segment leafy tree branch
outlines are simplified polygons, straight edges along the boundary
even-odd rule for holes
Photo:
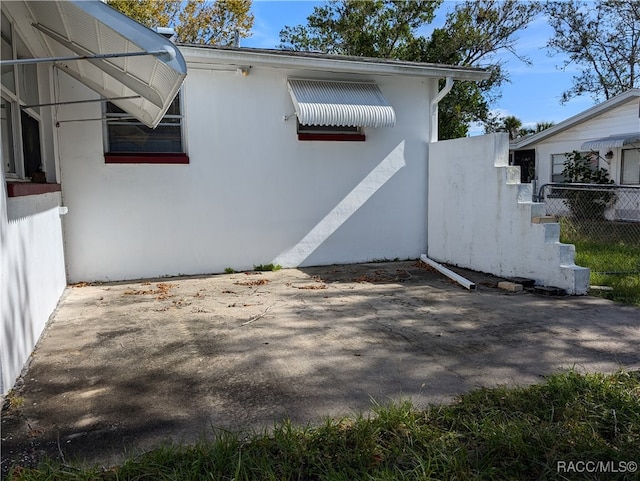
[[[240,37],[248,37],[253,24],[254,18],[250,11],[252,0],[218,0],[214,1],[190,0],[185,1],[167,0],[107,0],[109,5],[137,21],[149,27],[174,27],[179,42],[194,44],[225,45],[233,44],[236,31]]]

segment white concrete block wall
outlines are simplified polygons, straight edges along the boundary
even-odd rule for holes
[[[5,395],[13,385],[36,344],[50,316],[54,311],[66,285],[62,233],[59,209],[61,193],[53,193],[7,199],[4,176],[0,173],[0,273],[0,319],[2,323],[2,335],[0,339],[0,394]]]
[[[337,78],[325,73],[297,71],[253,66],[247,78],[228,71],[191,69],[184,88],[187,151],[190,165],[117,165],[104,163],[101,122],[62,123],[58,131],[65,205],[70,208],[64,222],[69,281],[113,280],[172,275],[222,272],[227,266],[237,270],[252,269],[255,264],[277,263],[286,267],[367,261],[373,259],[418,258],[426,244],[426,164],[430,89],[438,85],[435,81],[414,78],[343,75],[343,79],[376,81],[398,115],[394,128],[365,129],[366,142],[297,141],[295,116],[284,122],[283,118],[294,110],[286,85],[287,77]],[[99,106],[89,104],[75,109],[59,107],[60,118],[99,118]],[[60,99],[79,97],[77,82],[60,76]],[[88,90],[79,96],[84,99],[92,94]]]
[[[525,277],[535,279],[539,285],[560,287],[572,294],[585,294],[588,287],[589,271],[574,264],[574,246],[559,243],[559,224],[532,224],[531,217],[545,213],[542,205],[531,203],[531,185],[520,185],[518,168],[508,166],[508,137],[504,134],[489,135],[434,143],[429,146],[428,241],[427,255],[434,260],[505,277]]]

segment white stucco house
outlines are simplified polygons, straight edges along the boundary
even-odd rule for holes
[[[574,247],[558,242],[559,225],[533,222],[545,212],[543,206],[531,202],[531,185],[519,183],[519,169],[508,165],[508,139],[502,134],[437,143],[437,105],[455,81],[478,81],[489,75],[483,70],[440,65],[266,50],[176,45],[97,1],[14,2],[2,2],[2,169],[0,176],[0,295],[2,394],[12,386],[68,283],[214,273],[272,262],[287,267],[418,257],[423,253],[436,260],[505,276],[522,276],[578,294],[586,293],[589,271],[574,265]]]
[[[594,152],[594,166],[608,170],[611,179],[616,183],[626,185],[640,185],[640,89],[630,89],[581,113],[538,133],[519,139],[511,143],[512,165],[530,166],[531,176],[536,178],[539,186],[552,182],[563,182],[564,154],[575,151],[587,153]]]

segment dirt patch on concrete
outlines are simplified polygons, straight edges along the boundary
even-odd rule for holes
[[[468,271],[458,271],[479,286],[475,293],[466,290],[420,263],[411,261],[300,269],[69,287],[14,393],[19,402],[6,403],[2,415],[2,471],[12,463],[32,464],[45,455],[66,460],[77,459],[106,466],[163,441],[192,442],[220,427],[238,430],[264,429],[285,417],[299,423],[317,422],[327,416],[339,416],[369,410],[372,400],[382,403],[409,397],[419,406],[446,401],[477,386],[532,384],[548,373],[572,367],[590,372],[640,368],[640,310],[589,297],[545,298],[525,292],[509,293],[496,289],[498,278]]]

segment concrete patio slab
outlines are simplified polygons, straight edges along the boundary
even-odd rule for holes
[[[545,375],[569,368],[590,371],[640,370],[640,310],[592,297],[547,298],[527,292],[507,292],[496,288],[498,279],[467,271],[458,271],[479,286],[475,293],[465,290],[423,264],[411,261],[300,269],[69,287],[14,391],[2,414],[2,470],[13,463],[32,464],[46,455],[68,461],[78,459],[107,466],[163,441],[190,442],[213,433],[213,427],[237,430],[264,429],[285,418],[304,424],[369,410],[373,401],[381,403],[409,397],[418,406],[447,401],[473,388],[536,383]]]

